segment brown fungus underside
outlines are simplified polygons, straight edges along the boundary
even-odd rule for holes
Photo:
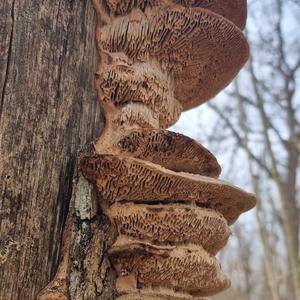
[[[233,224],[241,214],[253,208],[256,202],[255,196],[218,179],[221,169],[215,157],[199,143],[185,136],[165,130],[178,120],[182,111],[204,103],[228,85],[248,59],[249,52],[248,45],[241,30],[245,27],[247,8],[245,0],[94,0],[98,21],[96,35],[100,59],[95,81],[99,102],[105,115],[105,127],[95,145],[95,153],[81,156],[79,166],[82,175],[94,186],[95,200],[92,206],[98,206],[111,221],[117,234],[117,238],[108,253],[117,275],[116,286],[118,300],[180,300],[199,300],[222,291],[230,286],[230,281],[223,272],[215,256],[226,244],[230,235],[229,225]],[[56,279],[45,290],[41,299],[73,299],[66,282],[75,285],[71,278],[64,277],[64,292],[59,294],[51,293],[54,283],[59,281],[62,272],[60,270]],[[69,257],[65,255],[60,269],[66,268]]]

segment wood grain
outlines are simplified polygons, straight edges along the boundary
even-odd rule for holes
[[[1,98],[0,111],[0,227],[1,232],[0,253],[0,300],[35,299],[38,291],[47,284],[57,269],[63,227],[68,209],[71,192],[75,157],[78,150],[97,135],[102,125],[102,121],[94,87],[94,74],[98,59],[95,44],[95,14],[90,1],[34,1],[24,0],[20,1],[2,0],[0,4],[0,94]]]

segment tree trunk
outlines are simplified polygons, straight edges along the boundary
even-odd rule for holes
[[[272,256],[264,228],[264,224],[260,215],[262,212],[261,202],[261,198],[258,179],[254,171],[254,161],[251,155],[251,151],[249,145],[249,133],[247,125],[247,117],[242,97],[240,92],[239,85],[236,79],[234,83],[235,91],[235,95],[238,101],[239,115],[239,121],[241,129],[243,133],[243,146],[248,157],[249,172],[253,191],[258,198],[256,210],[256,219],[258,227],[258,230],[262,246],[263,254],[263,259],[267,280],[272,297],[272,300],[280,300],[276,279],[275,273],[272,262]]]
[[[62,1],[54,0],[35,1],[29,0],[1,0],[0,5],[0,91],[1,95],[0,110],[0,226],[1,233],[0,242],[0,300],[20,299],[25,300],[35,299],[37,294],[50,280],[57,268],[63,228],[68,210],[72,188],[72,179],[77,151],[98,134],[101,124],[100,110],[97,103],[94,85],[94,74],[98,58],[95,45],[95,16],[92,4],[89,0],[77,1],[66,0]]]

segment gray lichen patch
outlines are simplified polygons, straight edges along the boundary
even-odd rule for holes
[[[77,220],[77,230],[74,237],[74,242],[72,250],[72,254],[69,291],[70,295],[70,299],[74,300],[91,299],[104,299],[106,300],[113,299],[114,291],[114,283],[115,276],[107,256],[107,248],[111,245],[114,234],[108,229],[112,227],[105,223],[107,220],[97,218],[93,220],[81,221]]]
[[[75,186],[74,195],[75,209],[77,218],[78,217],[82,220],[91,219],[96,216],[96,211],[95,204],[93,196],[93,188],[91,184],[80,175],[77,183]]]

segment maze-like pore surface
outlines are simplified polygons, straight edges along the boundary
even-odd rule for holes
[[[117,300],[205,300],[205,299],[185,294],[182,294],[178,292],[175,293],[173,290],[169,290],[160,288],[156,290],[156,291],[144,289],[143,291],[135,293],[122,295],[123,296],[118,297]]]
[[[85,177],[96,185],[100,194],[109,204],[130,202],[141,203],[170,203],[175,202],[188,203],[217,210],[226,218],[229,224],[234,223],[240,214],[252,208],[255,204],[255,197],[251,194],[247,193],[242,190],[222,181],[208,177],[186,173],[178,173],[171,171],[152,163],[146,162],[133,158],[110,155],[97,155],[93,156],[82,157],[81,162],[81,170]]]
[[[165,4],[178,4],[182,5],[186,7],[200,7],[208,9],[218,14],[223,16],[234,23],[242,29],[245,27],[247,10],[247,4],[246,0],[106,0],[106,6],[107,10],[116,16],[124,15],[130,13],[133,9],[138,8],[144,11],[149,8]]]
[[[214,255],[225,246],[230,234],[230,230],[224,217],[219,213],[213,210],[201,208],[195,206],[185,205],[145,205],[125,204],[123,205],[115,205],[108,209],[107,214],[116,224],[119,235],[132,238],[137,238],[158,245],[169,244],[167,245],[193,244],[201,246],[208,252]]]
[[[230,281],[222,271],[219,264],[214,257],[210,255],[200,247],[193,246],[187,247],[183,246],[171,247],[164,246],[160,247],[137,241],[125,240],[116,243],[110,251],[112,261],[116,268],[118,274],[127,276],[133,273],[137,276],[139,284],[144,287],[166,287],[192,295],[197,296],[208,296],[213,294],[217,291],[221,291],[230,285]]]
[[[99,18],[96,35],[100,59],[96,77],[96,87],[105,118],[105,127],[99,139],[95,144],[95,155],[81,156],[80,167],[82,173],[94,186],[97,191],[97,203],[109,218],[117,234],[117,240],[108,252],[117,275],[116,286],[118,300],[199,300],[222,291],[230,286],[230,281],[223,272],[215,256],[226,244],[230,235],[229,225],[233,224],[241,214],[254,207],[256,202],[255,196],[218,179],[221,169],[215,157],[205,148],[193,139],[165,130],[177,121],[182,111],[206,102],[229,84],[248,59],[249,52],[248,45],[241,30],[245,27],[247,6],[244,0],[96,0],[94,2]]]
[[[96,146],[99,153],[112,153],[136,158],[152,162],[159,165],[176,172],[183,172],[197,174],[217,178],[221,172],[221,168],[213,154],[194,140],[181,134],[165,130],[157,129],[144,129],[124,131],[122,135],[118,135],[114,138],[110,136],[109,146],[101,142]]]
[[[161,64],[162,68],[171,74],[174,78],[174,96],[182,103],[184,110],[198,105],[208,100],[222,90],[225,86],[231,82],[248,58],[248,45],[242,33],[237,26],[222,17],[202,8],[187,9],[180,7],[155,8],[137,23],[135,13],[115,20],[111,24],[98,31],[98,40],[99,46],[103,51],[112,53],[123,52],[131,59],[135,61],[147,61],[151,58],[156,60]]]
[[[182,109],[180,102],[175,99],[173,88],[167,75],[161,72],[161,70],[157,64],[143,63],[130,65],[123,62],[122,64],[115,64],[106,67],[101,74],[99,81],[103,102],[111,102],[116,106],[123,106],[129,103],[142,103],[149,107],[158,117],[160,127],[165,128],[169,127],[177,121],[181,113]]]

